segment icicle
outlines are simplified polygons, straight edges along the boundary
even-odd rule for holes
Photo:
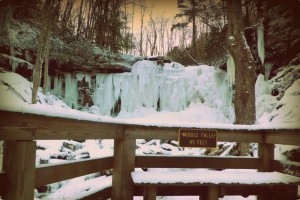
[[[49,94],[51,87],[51,82],[52,78],[50,75],[49,78],[47,80],[47,90],[45,91],[48,91]]]
[[[264,65],[265,75],[265,79],[268,80],[269,80],[270,75],[272,68],[273,64],[271,63],[267,63]]]
[[[27,62],[32,62],[32,58],[30,54],[29,50],[25,50],[25,58]]]
[[[85,74],[85,80],[88,84],[90,90],[91,87],[91,75],[89,74]]]
[[[90,90],[91,86],[91,75],[87,74],[79,73],[75,75],[77,76],[76,77],[77,81],[81,82],[84,78],[86,83],[87,82]]]
[[[12,72],[16,72],[16,70],[18,66],[19,63],[14,59],[15,55],[15,51],[13,46],[11,44],[10,46],[10,57],[9,61],[12,68]]]
[[[65,102],[72,108],[77,108],[78,100],[78,92],[77,83],[77,79],[73,78],[71,74],[66,74],[65,79]]]
[[[77,81],[80,81],[78,82],[82,81],[85,76],[85,75],[81,73],[77,73],[76,76]]]
[[[56,75],[54,78],[54,85],[53,94],[59,97],[63,96],[62,95],[62,81],[60,76]]]
[[[101,110],[101,114],[104,115],[111,115],[111,112],[115,104],[116,100],[113,85],[113,79],[111,74],[107,75],[103,74],[97,74],[96,77],[96,87],[95,91],[93,95],[93,100],[94,104],[98,106]]]
[[[229,85],[232,87],[234,85],[235,81],[235,64],[232,56],[229,52],[229,54],[227,62],[227,74]]]
[[[257,46],[258,54],[262,64],[264,64],[265,55],[264,38],[264,28],[263,21],[261,21],[257,29],[257,35],[258,39],[257,42]]]

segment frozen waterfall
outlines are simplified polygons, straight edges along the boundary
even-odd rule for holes
[[[161,112],[177,112],[187,109],[193,103],[200,103],[209,107],[221,110],[225,116],[231,116],[228,112],[233,113],[231,100],[232,96],[232,92],[228,84],[226,73],[219,69],[208,66],[197,66],[185,67],[177,63],[171,63],[161,66],[152,61],[139,61],[132,66],[132,72],[128,73],[116,74],[110,75],[100,74],[96,76],[96,85],[93,97],[94,104],[101,108],[102,115],[110,115],[112,111],[117,104],[121,104],[120,107],[121,111],[132,112],[140,108],[152,108]]]
[[[180,112],[196,106],[203,108],[210,108],[212,112],[222,113],[222,117],[228,119],[227,122],[233,122],[232,90],[229,83],[234,81],[227,77],[225,72],[217,68],[205,65],[185,67],[175,62],[170,63],[166,63],[162,66],[153,61],[144,60],[136,62],[132,67],[131,72],[115,74],[98,74],[94,75],[80,74],[72,75],[68,73],[65,77],[65,86],[64,101],[71,107],[78,108],[78,87],[80,82],[84,80],[88,82],[88,86],[92,95],[92,101],[98,114],[109,116],[121,113],[132,113],[142,109],[148,109],[157,112]],[[60,77],[54,77],[54,88],[52,92],[57,95],[62,94],[63,79]],[[202,118],[206,115],[201,114]]]

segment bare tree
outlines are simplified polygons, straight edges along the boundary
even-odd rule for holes
[[[139,54],[142,55],[143,55],[143,39],[144,35],[143,37],[144,31],[144,20],[147,7],[146,6],[145,2],[141,0],[140,3],[140,15],[141,19],[140,30],[140,34],[139,49]]]

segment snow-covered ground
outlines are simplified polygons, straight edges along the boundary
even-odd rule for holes
[[[71,98],[73,94],[68,91],[64,94],[70,94],[67,99],[50,94],[44,95],[40,91],[38,95],[39,100],[36,105],[30,105],[32,84],[16,73],[0,71],[0,110],[18,111],[45,115],[96,121],[119,123],[140,124],[163,126],[201,127],[246,128],[252,129],[261,128],[300,128],[300,80],[298,76],[300,65],[285,68],[269,81],[265,81],[262,75],[258,76],[256,86],[256,99],[257,121],[255,126],[240,126],[232,125],[234,118],[234,113],[231,104],[231,91],[228,85],[226,74],[220,70],[210,66],[194,66],[185,68],[177,63],[168,64],[163,68],[150,61],[141,61],[132,67],[133,72],[114,75],[98,75],[93,97],[96,106],[89,108],[84,112],[72,109],[65,103],[72,102]],[[73,141],[38,141],[39,150],[37,150],[37,164],[48,163],[66,162],[66,160],[77,160],[87,157],[94,158],[100,155],[112,155],[113,144],[111,140],[88,140],[82,143]],[[94,191],[95,187],[108,187],[109,178],[95,174],[59,183],[53,184],[49,187],[50,193],[46,198],[36,192],[36,196],[42,199],[74,199],[76,194],[72,192],[77,184],[75,191]],[[138,140],[137,144],[139,148],[136,153],[146,154],[165,153],[172,154],[189,155],[193,154],[200,155],[204,153],[203,149],[188,149],[184,151],[176,146],[176,140],[169,144],[154,140],[150,141]],[[277,146],[275,156],[279,159],[287,159],[282,153],[295,148],[291,146]],[[120,112],[116,117],[109,116],[111,110],[119,98],[123,102]],[[54,88],[54,93],[63,93],[62,88]],[[240,197],[225,197],[224,199],[243,199]],[[162,197],[159,199],[178,199],[175,197]],[[194,199],[192,196],[183,199]],[[71,151],[70,145],[75,148]],[[253,196],[246,199],[254,199]],[[275,90],[277,94],[272,94]]]

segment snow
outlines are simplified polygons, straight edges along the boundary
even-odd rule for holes
[[[286,184],[293,183],[300,183],[300,178],[292,176],[286,175],[276,172],[262,172],[235,170],[214,171],[214,170],[199,169],[191,170],[183,170],[185,171],[179,170],[180,171],[168,170],[170,171],[162,170],[157,170],[148,172],[140,171],[136,171],[131,173],[134,183],[138,184],[140,183],[159,184],[157,183],[164,184],[181,183],[185,184],[190,183],[213,184],[247,184],[251,185],[260,184],[275,184],[282,183]]]
[[[299,104],[300,100],[300,79],[298,79],[285,91],[285,95],[282,98],[277,104],[277,107],[281,107],[273,112],[274,119],[273,117],[272,122],[273,124],[284,123],[292,124],[293,123],[299,123],[300,121],[300,117],[299,112],[300,114],[300,108]]]
[[[89,176],[84,176],[75,178],[68,181],[60,188],[54,193],[46,197],[41,199],[49,200],[64,199],[80,199],[88,196],[104,189],[112,186],[112,178],[111,176],[107,177],[103,176],[93,178],[94,174]]]

